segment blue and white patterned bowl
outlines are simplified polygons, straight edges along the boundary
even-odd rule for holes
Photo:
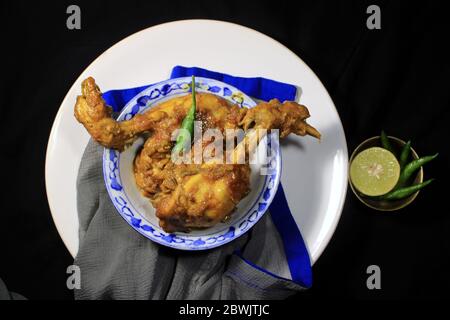
[[[269,145],[274,151],[269,159],[265,159],[264,163],[269,163],[268,167],[261,163],[250,165],[252,171],[251,178],[251,191],[238,205],[236,210],[228,221],[206,229],[192,231],[188,233],[179,232],[173,233],[167,233],[159,227],[158,220],[155,214],[155,210],[148,199],[142,196],[136,185],[133,173],[133,161],[137,151],[145,141],[141,138],[122,153],[111,149],[105,149],[103,156],[103,168],[105,184],[110,197],[119,214],[138,232],[157,243],[173,248],[183,250],[205,250],[220,246],[237,238],[249,230],[264,214],[268,208],[276,192],[281,176],[281,156],[278,143],[275,139],[264,139],[256,151],[260,155],[267,155]],[[150,108],[169,99],[190,93],[191,77],[173,79],[155,84],[141,92],[127,104],[118,118],[119,121],[132,118],[135,114],[144,112]],[[242,107],[252,108],[256,105],[254,101],[237,89],[227,84],[211,79],[196,77],[196,91],[215,94]],[[266,175],[261,175],[261,169],[266,166]]]

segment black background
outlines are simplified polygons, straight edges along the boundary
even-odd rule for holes
[[[445,7],[435,0],[414,5],[411,1],[272,1],[267,3],[247,1],[140,1],[128,0],[116,5],[109,1],[45,1],[1,1],[0,35],[2,58],[0,84],[0,142],[1,146],[0,181],[0,276],[12,291],[18,292],[31,299],[73,299],[73,293],[66,288],[66,269],[73,261],[60,238],[52,221],[45,192],[44,167],[47,141],[55,115],[67,91],[78,76],[95,58],[112,45],[132,33],[160,23],[182,19],[201,18],[224,20],[244,25],[269,35],[295,52],[315,71],[331,95],[342,119],[350,152],[365,138],[377,135],[383,128],[391,135],[412,140],[414,148],[422,155],[440,152],[440,158],[425,168],[425,176],[438,179],[406,209],[393,213],[379,213],[365,207],[349,192],[339,225],[329,245],[314,267],[314,286],[308,292],[297,295],[293,299],[349,298],[366,299],[427,298],[449,298],[450,213],[448,209],[449,131],[450,122],[449,41],[450,21]],[[82,12],[82,30],[71,31],[66,28],[66,7],[71,4],[79,4]],[[381,6],[382,30],[368,30],[366,26],[366,9],[371,3]],[[368,290],[366,286],[366,268],[373,263],[381,267],[381,290]]]

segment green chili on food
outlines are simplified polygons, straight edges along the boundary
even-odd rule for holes
[[[194,125],[196,109],[196,101],[195,78],[196,77],[192,76],[192,82],[191,86],[192,94],[192,105],[182,123],[174,148],[173,147],[172,152],[178,155],[181,151],[185,150],[187,143],[191,142],[191,138],[193,135],[194,129]]]

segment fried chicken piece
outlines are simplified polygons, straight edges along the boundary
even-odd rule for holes
[[[165,153],[165,159],[156,159],[148,156],[145,161],[141,157],[148,147],[144,146],[141,155],[136,156],[135,169],[136,180],[146,196],[150,197],[154,206],[162,228],[168,232],[189,230],[193,228],[204,228],[213,226],[227,218],[235,209],[237,205],[250,191],[250,167],[245,161],[248,154],[252,152],[267,131],[263,133],[253,129],[233,151],[232,156],[233,161],[220,163],[184,164],[176,165],[170,161],[170,152]],[[223,110],[223,117],[230,120],[221,123],[217,121],[206,121],[204,128],[218,128],[222,131],[226,128],[263,129],[279,129],[281,138],[293,133],[300,135],[310,134],[320,139],[320,133],[306,123],[309,113],[306,107],[290,102],[282,104],[277,100],[273,100],[268,103],[263,103],[252,109],[243,109],[237,116],[229,106],[228,113]],[[201,110],[214,110],[214,108],[204,105],[213,101],[204,101],[196,106]],[[212,117],[208,112],[202,112],[203,121]],[[145,144],[154,145],[152,137]],[[209,143],[202,141],[204,148]],[[152,169],[142,170],[142,166]]]
[[[250,189],[250,168],[247,164],[243,165],[211,164],[204,163],[200,165],[177,165],[173,172],[173,176],[168,179],[174,179],[172,185],[163,184],[162,188],[167,188],[165,192],[158,193],[152,202],[156,209],[156,214],[160,221],[160,227],[169,232],[211,227],[224,220],[233,212],[240,200],[246,196]]]
[[[268,102],[262,102],[255,107],[247,110],[245,115],[238,125],[241,126],[246,130],[251,128],[260,129],[279,129],[281,139],[292,133],[302,136],[307,134],[319,139],[321,138],[320,133],[314,128],[306,123],[306,119],[310,117],[309,111],[306,107],[295,102],[288,101],[283,103],[276,99],[274,99]]]
[[[130,120],[126,121],[118,122],[111,118],[112,109],[106,105],[96,84],[94,79],[90,77],[83,81],[82,86],[82,95],[77,97],[74,113],[77,120],[84,125],[87,130],[94,139],[105,147],[119,150],[123,150],[125,146],[130,144],[134,141],[138,134],[149,130],[158,122],[167,117],[167,113],[156,111],[137,115]]]
[[[292,133],[302,136],[310,135],[318,139],[322,138],[320,133],[313,127],[306,123],[306,119],[310,117],[309,111],[306,107],[295,102],[288,101],[283,103],[276,99],[267,102],[263,102],[252,108],[247,110],[239,125],[247,132],[242,142],[234,149],[232,153],[227,155],[230,163],[241,163],[245,162],[246,156],[253,153],[258,144],[265,136],[269,130],[275,129],[279,130],[279,137],[283,138]]]
[[[155,208],[162,228],[169,232],[211,227],[230,216],[239,202],[246,196],[250,189],[250,168],[244,157],[253,151],[249,146],[255,148],[263,136],[254,131],[246,135],[244,139],[231,154],[232,162],[215,163],[214,161],[188,164],[177,164],[171,161],[171,151],[173,147],[172,134],[181,124],[191,106],[192,98],[191,94],[166,101],[142,114],[137,114],[130,120],[118,122],[111,118],[111,108],[106,105],[93,78],[89,78],[82,82],[82,95],[78,97],[75,107],[75,116],[79,122],[83,124],[93,138],[105,147],[122,150],[144,132],[150,134],[143,146],[137,154],[134,163],[134,173],[137,185],[144,196],[149,198]],[[242,128],[246,131],[253,129],[280,129],[280,138],[292,133],[303,136],[307,134],[319,138],[321,133],[306,123],[309,113],[307,108],[294,102],[281,103],[277,100],[262,103],[251,109],[240,108],[213,94],[197,93],[197,104],[196,120],[202,122],[202,130],[218,129],[223,133],[228,129]],[[202,139],[193,143],[201,144],[203,148],[213,141]],[[224,157],[230,156],[224,152]]]

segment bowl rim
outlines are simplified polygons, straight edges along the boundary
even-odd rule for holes
[[[378,211],[385,212],[391,212],[399,210],[406,207],[414,201],[417,197],[420,191],[420,190],[416,191],[415,193],[404,199],[398,206],[390,208],[383,208],[375,206],[366,201],[356,189],[353,184],[350,175],[350,169],[348,171],[348,179],[350,187],[353,193],[362,203],[368,207]],[[381,136],[379,135],[367,139],[360,143],[353,151],[351,155],[349,160],[348,167],[350,168],[351,164],[355,156],[366,149],[362,149],[365,145],[375,140],[380,140]],[[394,136],[386,136],[391,140],[398,142],[402,146],[407,143],[403,140]],[[423,182],[424,174],[423,168],[422,166],[416,176],[419,175],[419,183]],[[414,159],[418,159],[419,156],[412,146],[411,148],[411,154]]]
[[[132,221],[128,220],[120,208],[120,204],[115,202],[110,185],[108,184],[107,163],[106,159],[111,157],[110,152],[118,153],[114,149],[104,148],[103,157],[103,176],[108,194],[118,214],[129,224],[131,228],[138,232],[150,240],[170,248],[186,251],[199,251],[212,249],[221,246],[238,238],[249,231],[266,214],[280,184],[282,167],[281,148],[277,146],[277,154],[272,158],[276,159],[275,175],[266,175],[260,191],[245,214],[239,219],[212,234],[189,236],[189,233],[168,233],[152,223],[130,203],[131,207],[139,216],[145,222],[152,228],[156,227],[156,230],[161,234],[157,236],[151,236],[147,231],[135,226]],[[118,119],[124,120],[126,114],[130,113],[131,108],[137,103],[137,100],[153,89],[172,83],[184,82],[191,83],[191,77],[180,77],[159,82],[149,86],[144,89],[129,101],[119,114]],[[252,103],[249,105],[241,102],[240,107],[253,107],[257,105],[257,102],[237,88],[224,82],[218,80],[202,77],[196,77],[196,82],[205,81],[209,83],[214,83],[219,84],[224,88],[232,89],[231,92],[240,94],[244,97],[244,101]],[[218,235],[217,238],[227,235],[232,230],[233,236],[226,238],[222,241],[209,244],[205,241],[204,245],[195,245],[194,242],[213,235]],[[192,241],[190,245],[182,245],[176,242],[168,242],[163,238],[174,236],[175,238],[181,235],[183,237],[198,239]],[[147,103],[142,111],[157,105],[162,102],[160,100],[153,102],[150,107]],[[248,222],[246,227],[239,232],[235,232],[244,222]],[[214,92],[209,92],[210,93],[230,101],[231,100]],[[200,87],[197,92],[208,92],[204,88]],[[268,190],[272,190],[267,198],[263,197]],[[250,221],[250,217],[256,212],[256,218]],[[170,97],[170,91],[164,98]],[[119,166],[120,159],[118,157],[117,166]],[[179,92],[174,95],[182,94],[185,92]],[[260,211],[261,204],[265,205]],[[189,93],[189,89],[185,93]],[[125,191],[122,192],[126,195]]]

